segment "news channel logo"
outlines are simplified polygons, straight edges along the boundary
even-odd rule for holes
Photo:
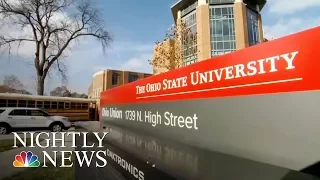
[[[40,162],[38,160],[38,156],[34,154],[30,151],[27,152],[23,151],[21,152],[15,156],[15,161],[14,159],[13,166],[16,167],[38,167],[40,166]]]

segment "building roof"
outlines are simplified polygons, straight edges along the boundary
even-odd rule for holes
[[[11,89],[5,86],[1,85],[0,86],[0,93],[5,93],[10,91],[14,89]]]
[[[104,70],[102,70],[97,72],[92,76],[95,77],[96,76],[104,73]]]
[[[31,94],[31,93],[25,90],[21,90],[15,89],[2,85],[0,85],[0,93],[9,93],[24,94]]]
[[[183,9],[187,7],[197,1],[198,0],[179,0],[179,1],[172,5],[171,8],[172,14],[174,18],[175,23],[177,19],[177,15],[178,11]],[[258,4],[259,6],[260,12],[266,3],[267,1],[267,0],[243,0],[244,3]],[[219,0],[221,1],[216,3],[219,4],[231,3],[229,2],[233,0]]]
[[[172,14],[174,18],[175,23],[177,19],[177,15],[178,11],[183,9],[195,2],[197,1],[195,0],[179,0],[179,1],[172,5],[171,8]]]
[[[143,74],[152,75],[151,73],[142,72],[128,71],[113,69],[104,69],[106,70],[102,70],[97,72],[92,76],[94,77],[98,75],[105,73],[103,72],[112,71],[127,72],[132,73],[139,73]]]

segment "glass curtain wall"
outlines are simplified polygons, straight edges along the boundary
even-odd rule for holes
[[[236,50],[235,30],[234,19],[234,14],[233,5],[217,5],[219,6],[214,6],[210,7],[209,11],[210,15],[210,27],[211,49],[211,55],[212,57],[232,52]]]
[[[197,37],[196,32],[197,34],[196,17],[196,12],[195,10],[191,12],[183,17],[182,18],[182,23],[183,21],[186,27],[185,28],[190,32],[182,34],[182,45],[183,61],[183,65],[185,66],[196,62],[197,60]]]
[[[259,43],[259,37],[258,20],[258,13],[248,8],[247,9],[247,14],[248,32],[249,46],[251,46],[255,45]]]

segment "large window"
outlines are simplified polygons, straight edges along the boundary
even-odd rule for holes
[[[112,72],[112,85],[118,85],[119,83],[119,74],[115,72]]]
[[[258,13],[248,8],[247,9],[247,15],[248,29],[248,33],[249,45],[252,46],[259,43],[259,38],[258,21]]]
[[[222,5],[220,6],[210,7],[210,27],[211,49],[211,56],[215,56],[224,54],[232,52],[236,50],[235,30],[234,23],[234,14],[233,5]]]
[[[196,31],[197,33],[196,18],[196,11],[194,11],[189,14],[183,17],[182,20],[185,25],[186,26],[182,32],[182,47],[183,59],[184,65],[188,65],[196,62],[197,60],[197,38]]]
[[[129,78],[128,80],[129,82],[133,82],[137,80],[138,80],[139,76],[134,74],[129,74]]]

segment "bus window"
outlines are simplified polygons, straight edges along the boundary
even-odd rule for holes
[[[88,109],[88,103],[82,103],[82,109]]]
[[[77,109],[81,109],[81,103],[77,103]]]
[[[43,101],[37,101],[37,103],[36,107],[39,108],[43,108]],[[50,107],[50,104],[49,105]]]
[[[76,103],[72,102],[71,104],[71,108],[74,109],[76,109],[77,108]]]
[[[6,107],[7,106],[6,103],[6,99],[0,99],[0,107]]]
[[[18,107],[27,107],[27,101],[25,100],[18,100]]]
[[[65,102],[65,109],[70,109],[70,102]]]
[[[64,109],[64,102],[58,102],[58,109]]]
[[[8,100],[8,107],[17,107],[17,100]]]
[[[50,109],[50,101],[44,101],[44,108],[49,109]]]
[[[35,108],[35,101],[33,100],[29,100],[28,103],[28,107],[33,108]]]
[[[51,109],[57,109],[57,102],[51,102]]]

